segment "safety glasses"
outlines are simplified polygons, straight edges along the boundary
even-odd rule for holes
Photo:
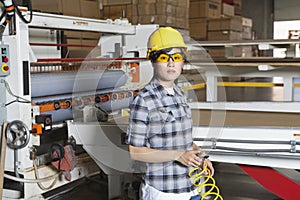
[[[173,62],[180,62],[184,60],[185,58],[184,54],[182,53],[176,53],[170,54],[162,53],[156,58],[156,62],[164,62],[164,63],[168,62],[171,58]]]

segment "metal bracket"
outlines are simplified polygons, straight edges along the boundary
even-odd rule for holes
[[[292,153],[296,153],[296,148],[297,142],[295,140],[292,140],[290,141],[291,145],[290,152]]]

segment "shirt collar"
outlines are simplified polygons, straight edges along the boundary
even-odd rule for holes
[[[167,91],[164,88],[158,81],[159,80],[155,79],[150,82],[152,83],[150,83],[154,90],[160,91],[159,92],[161,95],[162,96],[168,95]],[[180,96],[184,96],[184,94],[181,88],[175,84],[174,85],[173,87],[175,92],[176,93]]]

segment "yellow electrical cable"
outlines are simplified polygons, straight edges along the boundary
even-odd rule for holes
[[[223,198],[220,194],[220,191],[217,185],[215,180],[211,175],[211,173],[209,169],[208,168],[207,163],[205,158],[204,156],[203,162],[203,166],[202,168],[198,167],[196,167],[190,170],[188,174],[190,178],[191,177],[193,179],[192,184],[197,187],[197,191],[201,197],[201,200],[208,196],[215,197],[214,200],[219,200],[217,199],[223,200]],[[204,187],[206,191],[203,193],[201,193],[201,190],[204,189]],[[208,190],[206,189],[209,188]]]

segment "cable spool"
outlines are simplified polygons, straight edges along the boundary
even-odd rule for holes
[[[10,122],[7,127],[6,132],[7,146],[11,148],[12,149],[16,149],[14,150],[20,149],[26,146],[28,143],[30,139],[30,132],[26,124],[21,121],[17,120]]]
[[[197,191],[201,197],[201,200],[207,199],[204,197],[210,197],[210,199],[217,200],[223,200],[223,198],[220,194],[220,191],[217,185],[215,180],[211,175],[211,173],[207,166],[206,157],[204,157],[203,166],[202,168],[198,167],[191,169],[188,174],[193,180],[192,183],[194,186],[198,187]],[[206,191],[203,193],[201,192],[203,188]]]

